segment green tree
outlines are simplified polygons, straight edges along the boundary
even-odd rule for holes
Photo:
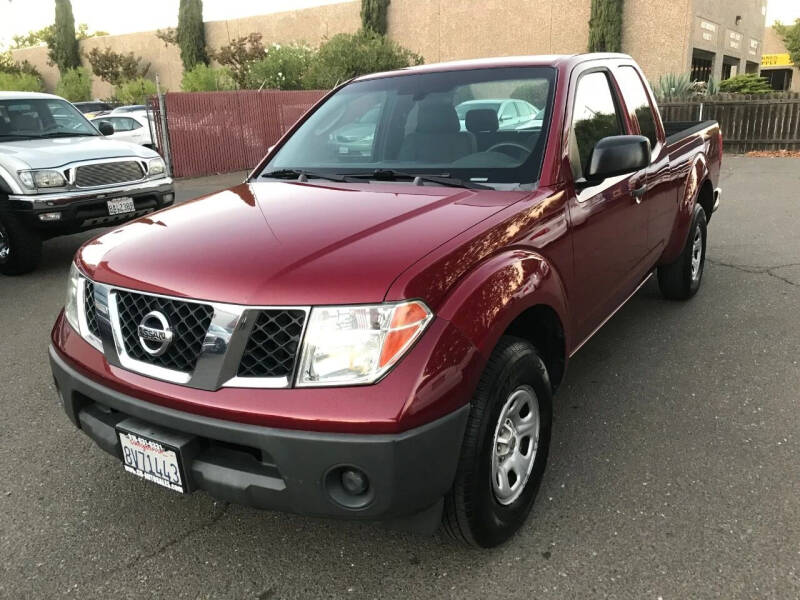
[[[797,19],[793,25],[784,25],[778,21],[774,25],[774,29],[782,38],[790,55],[791,60],[796,66],[800,66],[800,19]]]
[[[184,71],[181,83],[181,90],[188,92],[215,91],[223,91],[236,89],[236,84],[230,75],[229,69],[225,67],[219,68],[213,68],[201,63],[190,70]]]
[[[353,34],[340,33],[325,41],[320,47],[316,57],[304,78],[304,87],[311,89],[327,89],[353,77],[379,71],[392,70],[423,63],[422,57],[381,35],[363,29]]]
[[[361,0],[361,8],[360,12],[362,27],[381,35],[385,35],[388,28],[388,7],[391,0]]]
[[[622,34],[623,0],[592,0],[589,27],[589,34],[588,51],[593,52],[620,52],[622,45]]]
[[[296,44],[284,45],[274,44],[265,50],[265,56],[251,64],[246,87],[253,89],[270,89],[293,90],[303,89],[304,85],[303,79],[315,56],[316,52],[308,46]]]
[[[56,94],[72,102],[87,101],[91,99],[91,93],[92,87],[90,71],[84,67],[79,68],[67,70],[60,78],[55,90]]]
[[[238,87],[246,89],[252,64],[265,57],[266,51],[262,42],[262,34],[258,33],[251,34],[233,39],[229,44],[212,53],[212,57],[223,66],[229,67],[232,76]]]
[[[132,51],[126,54],[116,52],[107,47],[102,50],[94,47],[86,56],[92,68],[92,72],[102,80],[114,85],[118,85],[122,82],[146,76],[151,63],[141,66],[141,57],[136,57]]]
[[[180,49],[181,59],[185,70],[189,70],[199,63],[208,64],[209,58],[206,51],[204,26],[202,13],[203,9],[202,0],[180,0],[177,34],[176,39]]]
[[[80,67],[80,54],[75,29],[74,17],[70,0],[55,0],[55,19],[52,43],[48,41],[49,55],[51,62],[56,65],[62,74],[68,69]]]

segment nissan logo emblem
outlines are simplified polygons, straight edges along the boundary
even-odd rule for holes
[[[139,342],[144,351],[150,355],[155,357],[163,355],[170,346],[174,336],[173,331],[166,317],[159,311],[155,310],[150,312],[144,316],[138,327]]]

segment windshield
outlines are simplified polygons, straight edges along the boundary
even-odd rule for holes
[[[74,106],[64,100],[47,98],[35,99],[0,100],[0,142],[5,141],[34,139],[56,137],[97,136],[99,133]]]
[[[330,175],[354,175],[393,171],[408,174],[445,176],[502,188],[534,183],[538,180],[551,108],[555,70],[549,67],[514,67],[427,73],[414,73],[355,82],[344,87],[319,107],[281,147],[261,174],[265,176],[271,172],[304,171]]]

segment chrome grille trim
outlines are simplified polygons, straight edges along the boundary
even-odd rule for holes
[[[299,353],[311,307],[285,306],[254,306],[229,304],[150,293],[91,281],[83,277],[93,287],[94,297],[95,317],[100,336],[95,347],[102,351],[110,365],[153,378],[188,387],[212,391],[225,387],[275,389],[292,387],[292,377],[238,377],[238,371],[242,356],[254,326],[261,311],[272,310],[303,311],[305,315],[303,331],[300,337],[295,363],[299,362]],[[213,309],[213,315],[193,371],[188,373],[173,370],[154,364],[137,360],[126,352],[123,332],[121,328],[117,292],[122,292],[154,297],[168,301],[207,305]],[[84,285],[79,287],[81,294],[79,298],[81,329],[86,332],[86,302],[82,292],[88,287]]]
[[[145,177],[147,169],[141,161],[129,159],[125,160],[93,163],[80,165],[71,169],[70,178],[77,188],[94,188],[140,181]]]

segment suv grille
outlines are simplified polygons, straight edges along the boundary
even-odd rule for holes
[[[143,171],[139,162],[135,161],[124,161],[120,162],[114,162],[93,164],[76,167],[75,182],[78,187],[94,187],[121,183],[140,180],[143,176]]]
[[[129,292],[117,291],[116,294],[120,328],[126,353],[133,359],[176,371],[189,373],[194,370],[201,351],[204,340],[212,319],[214,310],[208,305],[174,300]],[[144,351],[139,342],[138,327],[145,315],[154,310],[158,310],[167,318],[173,331],[173,340],[166,352],[159,356],[152,356]]]
[[[99,338],[100,335],[98,323],[96,317],[96,310],[94,294],[94,283],[89,280],[85,280],[84,297],[84,306],[86,322],[90,333]]]
[[[238,370],[238,377],[290,377],[294,371],[296,359],[305,320],[305,312],[301,310],[286,310],[278,309],[261,311],[243,353]]]

